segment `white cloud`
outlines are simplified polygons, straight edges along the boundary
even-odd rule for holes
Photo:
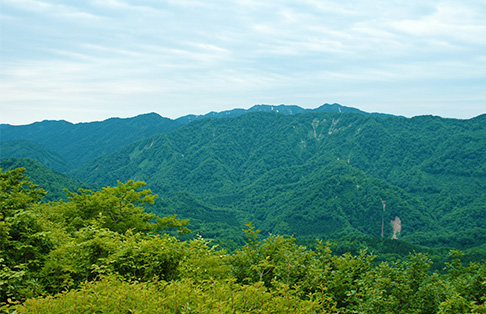
[[[50,3],[45,1],[31,0],[4,0],[4,5],[25,11],[34,13],[51,15],[59,17],[87,20],[99,19],[100,17],[91,13],[79,10],[75,7],[64,4],[60,4]]]
[[[34,0],[4,0],[4,5],[14,6],[14,7],[25,10],[32,11],[49,11],[56,7],[54,5],[46,2]]]
[[[408,19],[397,21],[390,24],[401,31],[415,36],[448,39],[463,42],[467,42],[475,44],[481,43],[486,45],[486,22],[486,6],[482,6],[484,10],[482,14],[478,10],[478,8],[466,5],[462,2],[456,2],[452,3],[441,3],[437,6],[437,10],[432,14],[424,16],[419,19]]]

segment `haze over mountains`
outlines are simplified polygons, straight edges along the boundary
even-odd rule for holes
[[[327,104],[313,110],[292,106],[255,106],[247,110],[239,109],[200,116],[186,116],[172,121],[153,113],[126,119],[115,118],[100,122],[73,124],[63,121],[45,121],[23,126],[0,125],[2,156],[2,169],[23,165],[34,181],[49,173],[43,165],[63,173],[66,180],[72,180],[70,187],[93,184],[100,186],[115,185],[117,181],[142,180],[161,198],[151,210],[162,215],[176,213],[182,218],[190,218],[192,230],[229,246],[241,243],[241,227],[250,220],[265,233],[292,234],[301,239],[323,238],[336,239],[353,236],[388,237],[395,236],[412,244],[432,247],[485,248],[486,234],[486,114],[467,120],[446,119],[430,116],[406,118],[383,114],[372,114],[335,104]],[[391,223],[399,218],[401,232],[397,233]],[[52,191],[55,196],[61,195],[61,191]]]

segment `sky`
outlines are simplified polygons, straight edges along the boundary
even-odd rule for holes
[[[486,112],[486,0],[407,0],[296,0],[83,0],[0,0],[0,123],[19,125],[45,120],[66,120],[74,123],[103,120],[112,117],[130,117],[152,111],[169,118],[240,108],[249,108],[256,104],[283,104],[314,108],[326,103],[336,103],[370,112],[384,112],[409,117],[429,114],[452,118],[468,119]]]

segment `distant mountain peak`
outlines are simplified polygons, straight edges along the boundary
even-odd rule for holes
[[[313,110],[313,111],[320,112],[329,112],[350,113],[357,113],[366,115],[370,115],[370,113],[360,110],[356,108],[344,106],[337,103],[329,104],[330,103],[326,103],[321,106]]]
[[[179,123],[184,124],[196,120],[207,118],[230,117],[234,117],[251,112],[275,112],[290,115],[313,112],[325,112],[348,113],[355,113],[365,115],[371,115],[381,117],[390,117],[395,115],[380,113],[369,113],[356,108],[343,106],[337,103],[330,104],[326,103],[315,109],[305,109],[296,105],[283,105],[285,104],[276,105],[258,104],[253,106],[248,109],[243,109],[239,108],[235,109],[218,112],[212,111],[203,115],[187,115],[176,119]]]

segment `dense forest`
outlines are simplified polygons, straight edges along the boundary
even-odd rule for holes
[[[318,240],[313,249],[297,244],[294,237],[274,235],[261,239],[258,231],[250,222],[246,226],[246,244],[229,254],[203,237],[182,241],[177,237],[191,231],[187,227],[188,221],[178,219],[174,216],[158,217],[145,211],[143,206],[154,202],[157,196],[141,182],[130,181],[96,191],[81,188],[76,192],[67,191],[67,201],[40,202],[46,192],[24,177],[24,167],[0,173],[0,238],[0,298],[4,312],[27,313],[141,313],[240,313],[244,312],[261,313],[484,313],[486,309],[486,262],[463,263],[460,250],[451,251],[443,273],[430,271],[432,261],[426,254],[413,252],[401,261],[374,263],[375,255],[363,249],[358,255],[333,253],[329,243]],[[170,234],[170,230],[175,230],[175,236]]]
[[[48,121],[37,122],[30,125],[15,126],[6,124],[0,124],[1,158],[16,157],[27,157],[41,162],[53,170],[64,172],[75,169],[95,158],[118,150],[126,145],[153,135],[171,132],[190,122],[207,118],[236,117],[252,112],[278,112],[288,114],[297,114],[311,112],[351,112],[365,115],[384,116],[388,115],[375,113],[371,114],[356,109],[335,104],[326,104],[316,109],[304,109],[297,106],[279,106],[257,105],[247,110],[243,109],[237,109],[221,112],[212,112],[205,115],[187,115],[174,120],[162,117],[154,113],[144,114],[131,118],[124,119],[114,118],[99,122],[73,124],[66,121]]]
[[[59,309],[70,303],[73,311],[104,311],[118,306],[119,311],[174,312],[226,312],[455,313],[484,312],[486,239],[486,114],[466,121],[429,116],[407,118],[366,112],[334,104],[311,110],[293,106],[259,106],[173,120],[150,114],[127,119],[111,119],[101,122],[74,124],[63,121],[45,121],[24,126],[0,125],[0,167],[2,171],[0,286],[3,302],[25,313]]]

